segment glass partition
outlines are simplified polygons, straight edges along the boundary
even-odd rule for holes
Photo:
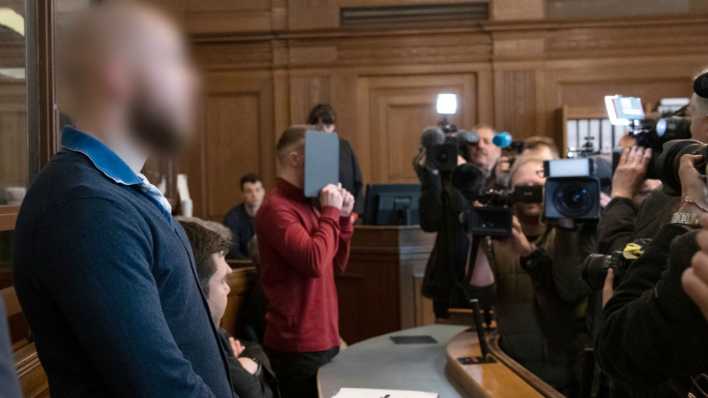
[[[26,47],[25,1],[13,0],[0,0],[0,205],[18,206],[23,199],[29,180],[30,173],[28,119],[27,110]]]

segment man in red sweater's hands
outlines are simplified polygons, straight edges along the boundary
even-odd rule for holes
[[[351,215],[354,204],[354,197],[340,186],[328,185],[320,191],[319,202],[304,197],[304,151],[306,126],[294,126],[287,129],[277,143],[278,180],[256,215],[256,228],[262,265],[262,284],[268,304],[264,344],[267,349],[284,397],[314,398],[318,396],[316,379],[318,368],[327,363],[338,353],[340,345],[338,304],[333,268],[343,271],[347,265],[353,229]]]

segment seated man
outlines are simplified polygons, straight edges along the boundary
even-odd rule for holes
[[[277,387],[271,388],[270,383],[275,384],[275,377],[270,368],[270,363],[261,348],[255,344],[244,348],[239,341],[229,336],[227,332],[219,326],[226,309],[228,296],[230,288],[227,282],[227,276],[231,273],[231,269],[225,259],[225,253],[231,246],[231,232],[225,227],[215,222],[207,221],[196,218],[180,218],[179,220],[185,231],[190,241],[194,255],[200,285],[206,297],[213,322],[220,332],[220,342],[228,357],[229,370],[234,390],[240,398],[270,398],[274,396],[273,391],[277,391]]]
[[[254,224],[255,216],[263,201],[265,194],[265,190],[263,186],[262,181],[256,174],[250,173],[243,176],[240,180],[240,187],[242,194],[243,202],[230,210],[224,218],[224,224],[230,229],[233,234],[233,245],[228,254],[228,258],[241,259],[248,259],[248,244],[255,234]]]

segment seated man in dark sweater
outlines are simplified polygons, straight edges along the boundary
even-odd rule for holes
[[[233,234],[233,245],[228,254],[227,258],[240,259],[245,259],[249,258],[248,245],[255,233],[254,222],[255,216],[263,201],[265,196],[265,190],[263,186],[262,181],[256,174],[250,173],[240,178],[240,187],[243,198],[243,202],[230,210],[224,218],[224,224],[230,229]]]
[[[138,2],[102,2],[79,16],[67,28],[61,60],[61,82],[66,86],[64,108],[78,127],[63,129],[61,150],[35,178],[23,203],[16,225],[14,275],[16,290],[33,335],[40,360],[48,378],[51,397],[233,397],[226,358],[219,343],[217,331],[210,322],[208,308],[193,269],[194,260],[182,228],[172,219],[169,201],[140,172],[149,156],[174,154],[188,138],[195,115],[192,105],[196,90],[196,78],[183,38],[166,16]]]
[[[207,299],[213,323],[219,329],[221,345],[228,355],[229,369],[234,390],[241,398],[270,398],[274,396],[273,390],[277,391],[277,387],[271,388],[270,383],[275,384],[275,377],[270,367],[270,363],[262,349],[256,344],[250,344],[245,347],[219,326],[225,311],[230,290],[227,279],[232,270],[225,259],[225,252],[231,248],[231,232],[225,227],[215,222],[207,221],[196,218],[178,218],[181,224],[190,240],[201,287]]]

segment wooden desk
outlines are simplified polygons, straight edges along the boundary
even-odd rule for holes
[[[497,363],[484,364],[462,365],[457,359],[461,357],[475,357],[480,356],[481,352],[476,332],[472,330],[467,330],[453,337],[447,345],[448,374],[465,392],[467,396],[474,397],[514,398],[522,397],[535,398],[539,397],[556,398],[562,398],[564,396],[506,355],[498,346],[498,337],[490,336],[492,353]]]
[[[456,358],[468,356],[480,356],[480,350],[475,332],[468,330],[467,326],[438,324],[415,328],[379,336],[353,345],[343,351],[330,363],[320,369],[318,376],[320,398],[330,398],[344,387],[413,390],[436,392],[440,398],[465,397],[478,398],[564,398],[562,395],[507,356],[499,349],[496,338],[492,337],[492,354],[497,359],[496,363],[480,365],[462,365]],[[437,339],[437,344],[395,345],[389,338],[396,335],[429,335]]]
[[[346,342],[355,343],[368,338],[399,330],[433,323],[434,319],[431,301],[420,296],[420,287],[425,267],[434,243],[435,235],[424,233],[419,226],[356,226],[353,238],[350,260],[346,272],[337,274],[336,281],[338,291],[340,315],[340,332]]]
[[[452,338],[465,330],[465,326],[445,325],[431,325],[383,335],[353,345],[343,351],[330,363],[320,369],[318,379],[320,398],[331,398],[341,387],[375,388],[429,391],[438,393],[440,398],[456,398],[462,396],[464,390],[452,384],[446,374],[446,358],[445,347]],[[393,335],[429,335],[437,339],[437,344],[405,345],[395,345],[389,338]]]

